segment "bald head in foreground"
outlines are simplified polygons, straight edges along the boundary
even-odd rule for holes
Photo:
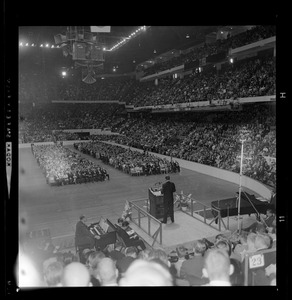
[[[203,276],[209,278],[209,284],[207,285],[216,286],[229,286],[231,285],[230,280],[230,275],[234,272],[234,268],[232,264],[230,264],[230,259],[228,254],[226,250],[222,249],[211,249],[207,254],[205,258],[205,261],[203,270]]]
[[[118,284],[117,285],[118,270],[117,270],[115,262],[110,258],[109,258],[106,257],[101,259],[98,265],[97,271],[96,273],[96,277],[100,282],[102,286],[117,286]]]
[[[138,260],[133,261],[125,273],[123,278],[119,282],[119,286],[172,286],[173,284],[171,275],[168,269],[161,264],[151,261],[147,261],[140,259],[136,259]]]
[[[75,287],[85,286],[89,286],[91,285],[90,280],[90,275],[89,271],[86,267],[86,266],[79,262],[72,262],[64,268],[62,279],[62,285],[66,287],[72,287],[77,286]]]

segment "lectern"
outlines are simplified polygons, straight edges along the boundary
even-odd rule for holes
[[[149,188],[148,193],[150,205],[150,209],[149,213],[157,219],[162,219],[164,214],[163,195],[162,196],[160,190],[154,190],[151,188]]]

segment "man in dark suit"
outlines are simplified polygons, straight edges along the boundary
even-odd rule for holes
[[[123,221],[121,228],[120,226],[116,226],[118,235],[122,238],[124,242],[126,247],[134,246],[135,247],[139,247],[143,250],[147,249],[144,243],[143,240],[139,239],[139,237],[137,236],[129,236],[126,230],[128,227],[129,223],[127,221]]]
[[[97,235],[93,235],[88,228],[88,227],[86,224],[87,220],[85,216],[82,215],[76,225],[75,240],[75,245],[83,248],[87,247],[90,249],[94,248],[96,239],[100,239],[101,238]]]
[[[176,188],[174,183],[170,181],[170,176],[166,175],[168,176],[165,177],[166,181],[162,186],[161,193],[163,194],[164,198],[164,217],[162,223],[165,223],[166,225],[168,216],[169,215],[173,224],[174,220],[174,204],[173,193],[176,192]]]

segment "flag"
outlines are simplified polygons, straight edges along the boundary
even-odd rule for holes
[[[91,33],[92,32],[110,32],[111,30],[111,26],[90,26]]]

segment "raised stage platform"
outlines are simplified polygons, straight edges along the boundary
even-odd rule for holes
[[[200,239],[205,238],[211,241],[213,241],[216,235],[220,233],[229,236],[237,231],[238,225],[237,216],[233,217],[229,217],[229,230],[222,229],[221,231],[217,230],[190,216],[182,211],[175,211],[174,216],[176,222],[172,223],[169,218],[168,224],[162,224],[162,244],[159,244],[157,240],[152,246],[153,240],[146,232],[148,231],[148,218],[141,218],[141,228],[131,221],[130,225],[143,240],[147,243],[154,248],[159,248],[163,249],[168,253],[183,244],[187,248],[192,248],[194,242]],[[247,227],[256,220],[255,216],[242,215],[240,218],[240,226]],[[155,221],[151,220],[150,223],[150,233],[153,234],[157,230],[159,225]],[[226,225],[227,223],[227,218],[222,218]],[[217,226],[213,222],[212,226]],[[145,233],[142,229],[146,231]]]

